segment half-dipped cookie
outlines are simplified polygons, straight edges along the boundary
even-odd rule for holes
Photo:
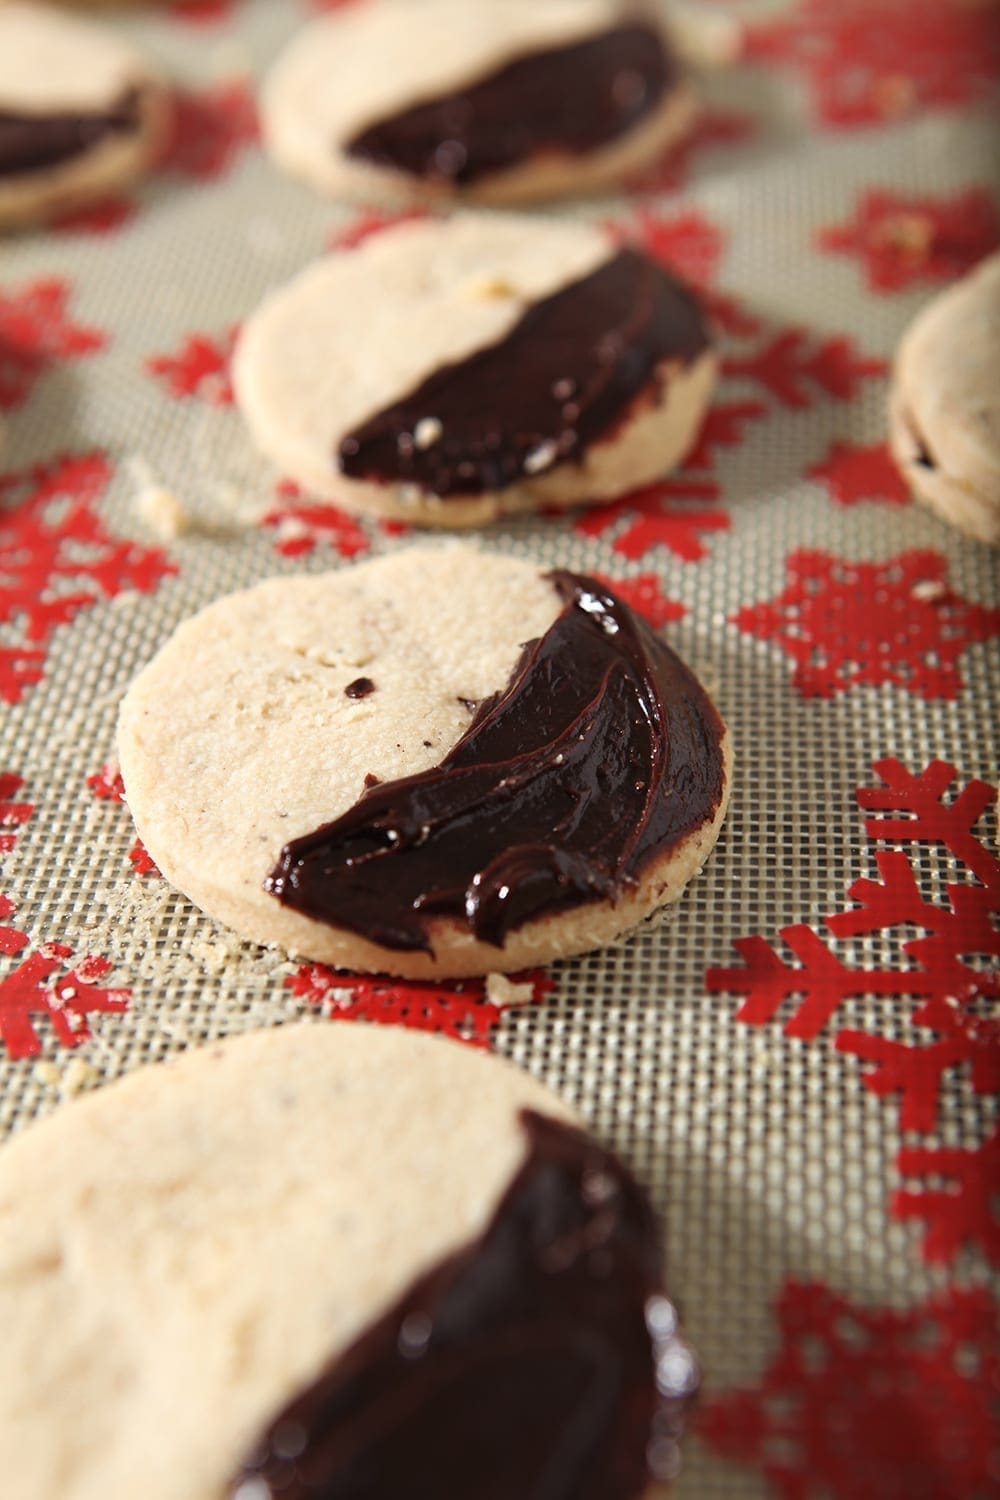
[[[142,839],[162,873],[198,906],[250,939],[340,967],[421,977],[460,976],[521,969],[616,940],[680,892],[706,860],[722,822],[729,794],[730,752],[727,731],[706,692],[665,642],[604,585],[587,577],[456,546],[406,551],[333,574],[278,578],[218,601],[184,624],[130,687],[119,714],[118,751],[129,805]]]
[[[357,511],[451,528],[481,524],[500,515],[604,500],[660,477],[681,460],[697,437],[718,369],[707,318],[695,294],[637,249],[617,245],[602,230],[578,223],[466,214],[450,220],[402,224],[353,249],[318,261],[267,300],[245,325],[233,367],[238,404],[258,445],[277,465],[310,490]]]
[[[393,1495],[457,1500],[643,1500],[658,1468],[674,1467],[680,1416],[696,1382],[696,1368],[664,1289],[660,1235],[650,1204],[620,1160],[588,1137],[559,1098],[507,1062],[413,1032],[319,1022],[257,1032],[195,1051],[175,1063],[142,1069],[33,1127],[0,1153],[0,1428],[6,1500],[380,1500]]]
[[[265,142],[280,166],[330,195],[370,200],[429,199],[457,195],[495,203],[514,203],[602,189],[647,165],[689,128],[695,107],[693,97],[654,7],[611,0],[471,0],[369,0],[309,24],[292,42],[266,79],[261,105]]]
[[[905,335],[897,354],[890,403],[890,439],[894,457],[915,496],[946,521],[979,540],[1000,546],[1000,254],[995,254],[925,308]]]
[[[0,228],[20,225],[83,205],[125,186],[141,173],[161,146],[169,119],[169,90],[131,46],[114,33],[50,7],[18,0],[0,4]]]

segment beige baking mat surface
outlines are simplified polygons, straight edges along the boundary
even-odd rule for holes
[[[996,820],[986,789],[973,787],[956,815],[943,810],[961,787],[997,780],[997,558],[906,501],[883,452],[886,364],[905,325],[935,289],[997,245],[996,40],[988,5],[855,0],[731,5],[752,27],[749,63],[706,84],[707,111],[694,141],[633,193],[564,210],[619,225],[713,291],[728,364],[702,448],[669,487],[588,515],[491,528],[482,546],[627,581],[713,691],[734,735],[738,765],[731,811],[715,854],[681,903],[622,946],[554,967],[536,1002],[499,1013],[478,991],[414,993],[335,980],[234,941],[144,867],[110,772],[116,704],[132,676],[183,617],[223,593],[276,573],[323,570],[409,544],[407,535],[317,514],[251,452],[226,390],[230,333],[261,297],[325,248],[374,226],[279,176],[258,151],[247,84],[311,9],[292,0],[206,3],[117,20],[179,79],[179,135],[164,168],[134,194],[55,230],[0,242],[0,503],[0,893],[0,1132],[17,1130],[74,1092],[207,1038],[325,1012],[435,1024],[487,1041],[563,1093],[634,1164],[668,1217],[669,1280],[704,1366],[704,1437],[689,1442],[679,1494],[688,1498],[896,1494],[844,1476],[835,1453],[808,1443],[824,1387],[806,1361],[780,1414],[788,1298],[848,1385],[861,1367],[831,1329],[854,1308],[877,1308],[886,1347],[931,1305],[950,1329],[967,1291],[980,1310],[999,1236],[988,1189],[996,1158],[997,1036],[983,1022],[991,1000],[968,986],[996,960]],[[919,842],[867,836],[854,791],[920,774],[936,759],[955,770],[905,793],[921,817]],[[988,1493],[990,1430],[964,1408],[962,1464],[943,1437],[927,1497]],[[139,497],[154,485],[181,499],[193,526],[175,541],[159,538]],[[912,1392],[880,1425],[946,1421],[940,1378],[933,1403]],[[986,1356],[966,1354],[954,1378],[977,1412],[989,1378]],[[759,1011],[737,1020],[741,987],[736,940],[749,938]],[[842,1447],[870,1432],[861,1405],[848,1406]],[[783,983],[779,965],[799,962],[806,978]],[[952,1355],[934,1344],[936,1380]]]

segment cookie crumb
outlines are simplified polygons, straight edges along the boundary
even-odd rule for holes
[[[41,1059],[35,1065],[34,1070],[35,1076],[42,1085],[50,1087],[59,1084],[61,1076],[60,1071],[56,1064],[48,1059]]]
[[[421,451],[426,451],[440,440],[444,430],[441,421],[433,416],[423,419],[416,424],[413,435],[414,446]]]
[[[67,1067],[61,1081],[61,1091],[64,1097],[74,1097],[89,1087],[97,1078],[97,1072],[91,1065],[81,1058],[73,1058]]]
[[[140,518],[156,536],[165,541],[175,540],[190,529],[192,522],[190,514],[182,500],[172,492],[158,485],[148,485],[137,494],[134,502],[136,511]]]
[[[912,598],[920,602],[936,603],[947,597],[948,592],[947,585],[941,580],[928,579],[916,583],[911,591]]]
[[[487,975],[485,984],[486,996],[489,1003],[498,1007],[507,1007],[528,1004],[534,1000],[534,989],[530,982],[514,982],[502,973],[495,972]]]

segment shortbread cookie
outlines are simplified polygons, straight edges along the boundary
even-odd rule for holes
[[[330,195],[368,200],[431,199],[458,194],[484,202],[511,203],[599,190],[646,166],[688,129],[694,114],[694,96],[676,61],[660,20],[648,6],[624,5],[619,0],[442,0],[370,0],[310,23],[297,35],[268,76],[261,96],[264,139],[279,165]]]
[[[1000,254],[996,254],[933,302],[917,318],[899,347],[890,402],[890,435],[893,454],[916,497],[950,523],[975,538],[1000,546]]]
[[[126,42],[114,33],[55,9],[21,0],[0,4],[0,228],[20,225],[77,207],[127,185],[141,173],[161,146],[169,119],[169,95],[165,86]]]
[[[640,252],[615,245],[601,230],[577,223],[466,214],[451,220],[405,224],[377,236],[358,249],[321,259],[264,304],[245,326],[233,365],[237,401],[260,448],[301,485],[357,511],[451,528],[478,525],[504,514],[601,501],[658,478],[682,458],[696,437],[717,375],[707,320],[695,295]]]
[[[199,906],[250,939],[340,967],[421,977],[460,976],[519,969],[609,943],[678,894],[707,857],[725,813],[730,767],[726,728],[693,675],[648,626],[594,580],[456,546],[405,551],[334,574],[278,578],[219,601],[183,625],[130,688],[121,708],[117,746],[128,800],[141,838],[161,872]]]
[[[479,1497],[539,1495],[558,1500],[639,1500],[651,1480],[646,1453],[673,1442],[697,1372],[664,1289],[659,1233],[647,1200],[622,1164],[584,1134],[560,1099],[513,1066],[450,1042],[401,1030],[317,1022],[252,1033],[137,1072],[34,1126],[0,1153],[0,1424],[5,1500],[340,1500],[384,1500],[389,1495]]]

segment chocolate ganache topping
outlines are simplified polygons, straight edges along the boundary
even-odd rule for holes
[[[134,88],[105,110],[82,113],[27,114],[0,109],[0,178],[41,171],[58,166],[91,150],[110,136],[133,133],[139,129],[141,121],[141,92]]]
[[[526,644],[508,687],[481,705],[468,729],[439,767],[371,788],[346,814],[287,845],[264,885],[278,900],[311,918],[353,931],[389,949],[432,952],[431,925],[438,916],[464,921],[479,940],[501,947],[510,931],[533,919],[581,902],[605,900],[634,885],[646,866],[712,819],[724,794],[723,723],[694,675],[648,626],[599,581],[560,570],[549,575],[565,607],[544,637]]]
[[[590,274],[530,306],[502,341],[437,370],[410,394],[368,420],[341,441],[338,467],[349,477],[378,482],[405,481],[441,497],[498,491],[565,460],[580,460],[590,446],[608,437],[666,362],[691,363],[710,346],[707,322],[694,294],[635,249],[621,249]]]
[[[384,1500],[388,1496],[440,1496],[452,1500],[636,1500],[659,1468],[672,1466],[683,1412],[697,1382],[693,1358],[677,1332],[676,1314],[661,1290],[661,1256],[656,1221],[644,1194],[617,1159],[565,1124],[526,1110],[520,1118],[528,1139],[528,1155],[481,1238],[427,1273],[274,1421],[255,1456],[232,1482],[230,1494],[241,1497],[251,1475],[254,1493],[287,1500]]]
[[[414,176],[464,186],[546,154],[579,155],[606,146],[641,123],[657,107],[677,73],[658,29],[636,22],[614,27],[580,41],[518,57],[459,92],[420,102],[361,130],[345,145],[349,155]]]

